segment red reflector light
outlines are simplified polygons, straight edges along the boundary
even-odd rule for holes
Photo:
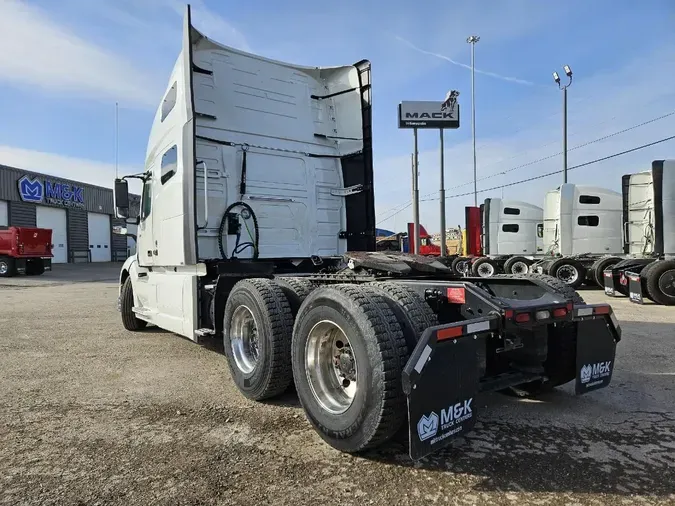
[[[594,309],[594,313],[597,314],[609,314],[610,310],[610,306],[599,306],[595,308]]]
[[[450,303],[465,304],[466,300],[465,293],[465,289],[462,287],[449,287],[446,291],[446,295]]]
[[[457,327],[452,327],[444,329],[438,330],[436,336],[438,341],[446,340],[447,339],[451,339],[459,337],[463,335],[463,329],[462,325]]]
[[[519,323],[523,323],[531,321],[530,320],[530,314],[528,313],[520,313],[515,316],[515,321]]]
[[[512,310],[506,310],[505,313],[505,318],[508,319],[512,319],[514,315],[514,311]]]
[[[572,303],[568,303],[566,306],[567,311],[570,312],[573,310],[573,305]]]
[[[567,315],[568,309],[564,308],[558,308],[553,310],[553,316],[557,318],[564,317]]]

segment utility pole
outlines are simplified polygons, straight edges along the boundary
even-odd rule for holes
[[[115,143],[115,176],[116,180],[119,177],[118,172],[118,150],[119,142],[118,137],[119,133],[118,110],[118,101],[115,104],[115,137],[114,135]]]
[[[568,155],[567,142],[567,89],[572,83],[572,73],[571,69],[568,65],[564,65],[563,69],[569,80],[567,85],[562,85],[560,77],[557,72],[553,72],[553,77],[558,86],[563,92],[563,183],[568,183],[568,163],[567,159]]]
[[[415,254],[419,254],[421,247],[419,220],[419,194],[418,181],[419,171],[418,148],[418,129],[414,127],[414,147],[413,188],[413,212],[414,236]],[[409,243],[410,245],[410,238]]]
[[[478,207],[477,192],[477,175],[476,152],[475,114],[475,44],[480,41],[480,36],[472,35],[467,38],[467,43],[471,44],[471,84],[472,106],[472,132],[473,154],[473,165],[474,187],[474,206]]]
[[[444,176],[444,131],[442,127],[440,130],[440,222],[441,234],[440,239],[441,243],[440,248],[440,256],[443,257],[447,256],[446,233],[445,208],[445,199]]]

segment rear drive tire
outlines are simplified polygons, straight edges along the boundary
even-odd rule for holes
[[[647,283],[647,290],[654,302],[663,305],[675,305],[675,260],[658,260],[649,270],[646,277]]]
[[[375,447],[389,440],[404,423],[406,411],[406,402],[402,387],[402,370],[408,358],[406,342],[399,324],[387,301],[375,287],[348,285],[334,285],[317,288],[305,300],[299,310],[293,331],[292,352],[293,377],[300,402],[310,423],[322,438],[334,448],[347,452],[358,452]]]
[[[132,283],[130,277],[127,277],[122,286],[120,297],[120,309],[124,328],[129,331],[139,331],[145,329],[147,325],[147,322],[136,317],[135,313],[133,311],[134,303],[134,299]]]
[[[533,261],[525,257],[519,256],[515,256],[507,259],[504,264],[504,272],[507,274],[516,274],[514,275],[526,274],[529,272],[529,268],[533,263]]]
[[[301,277],[288,277],[284,276],[275,278],[274,280],[280,287],[287,298],[290,305],[292,314],[295,319],[300,306],[305,299],[312,291],[318,287],[317,284]]]
[[[649,286],[647,282],[649,272],[654,265],[658,264],[656,260],[648,264],[643,267],[639,274],[643,292],[643,295],[654,302],[655,302],[653,298],[651,293],[649,293]]]
[[[592,279],[599,287],[604,288],[604,271],[609,268],[621,261],[621,258],[610,256],[608,257],[603,257],[596,260],[592,265],[590,269],[590,275]]]
[[[476,260],[471,267],[471,273],[475,276],[486,278],[496,276],[499,272],[499,267],[497,263],[493,260],[487,257],[483,257]]]
[[[586,279],[586,268],[578,261],[572,258],[560,258],[553,262],[548,269],[548,274],[575,289],[580,287]]]
[[[6,257],[2,256],[4,257],[0,257],[0,277],[11,277],[16,274],[16,270],[15,259],[11,257]]]
[[[454,273],[460,276],[467,276],[470,268],[470,259],[466,257],[458,256],[452,260],[451,264],[451,268]]]
[[[403,285],[392,282],[372,282],[365,286],[371,287],[385,299],[401,327],[407,346],[408,352],[412,353],[421,335],[427,328],[438,325],[438,318],[429,305],[417,292]]]
[[[225,306],[223,318],[223,340],[224,350],[233,380],[243,395],[250,399],[259,400],[271,398],[282,393],[289,387],[292,377],[290,358],[290,347],[293,325],[293,317],[290,304],[281,287],[272,280],[259,278],[242,280],[236,283],[229,295]]]

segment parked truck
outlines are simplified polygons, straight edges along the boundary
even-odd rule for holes
[[[472,255],[468,257],[459,257],[453,260],[453,267],[458,274],[482,277],[490,277],[500,273],[515,274],[527,273],[536,256],[543,254],[543,209],[529,203],[521,201],[506,200],[498,198],[487,198],[481,206],[478,213],[472,213],[470,207],[466,215],[467,221],[466,228],[470,236],[479,236],[479,242],[468,240],[469,245],[474,244],[479,248],[471,251]]]
[[[623,214],[623,251],[626,258],[607,267],[603,274],[605,292],[611,296],[624,295],[629,297],[632,302],[643,303],[646,298],[663,305],[675,305],[675,160],[654,160],[649,171],[624,175],[622,179]]]
[[[11,277],[19,273],[23,273],[27,275],[40,275],[44,273],[46,265],[51,265],[52,251],[52,229],[25,227],[2,227],[0,229],[0,277]]]
[[[566,183],[546,193],[544,211],[544,243],[547,254],[531,266],[532,271],[548,274],[575,288],[585,283],[596,286],[603,287],[603,273],[606,268],[620,261],[623,253],[622,230],[623,203],[621,194],[612,190],[599,187]]]
[[[578,395],[609,385],[621,330],[609,304],[586,304],[576,291],[545,275],[461,279],[434,258],[403,253],[375,251],[375,217],[372,158],[371,69],[369,61],[339,67],[305,67],[275,61],[224,46],[207,38],[191,25],[189,5],[184,22],[182,49],[156,114],[148,143],[145,172],[134,176],[144,182],[139,216],[129,212],[127,177],[115,181],[115,213],[137,226],[137,254],[127,259],[120,272],[118,306],[125,329],[139,332],[150,323],[194,340],[221,339],[232,379],[243,395],[256,401],[281,395],[293,382],[308,422],[329,445],[347,453],[381,446],[407,425],[410,456],[415,460],[439,449],[474,426],[479,408],[478,392],[511,389],[531,395],[573,381]]]
[[[414,234],[413,230],[414,223],[408,223],[408,232],[398,233],[379,239],[376,243],[376,251],[409,252],[416,253],[410,250],[410,244],[413,243],[414,250],[414,241],[410,241]],[[432,238],[428,233],[424,227],[420,224],[420,255],[438,257],[441,255],[441,248],[432,242]]]

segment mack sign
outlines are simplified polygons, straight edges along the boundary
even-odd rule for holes
[[[84,208],[84,188],[66,183],[63,183],[50,180],[42,180],[36,177],[32,179],[29,175],[25,175],[17,181],[19,194],[22,201],[32,203],[39,204],[43,203],[67,207]]]
[[[459,105],[456,99],[447,102],[429,101],[405,101],[400,103],[398,107],[399,119],[399,128],[447,129],[454,129],[459,128],[460,123],[459,118]]]

